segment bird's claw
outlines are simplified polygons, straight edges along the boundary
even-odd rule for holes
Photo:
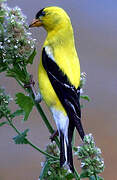
[[[39,103],[41,102],[42,98],[41,94],[40,93],[39,91],[37,95],[34,88],[35,82],[33,79],[33,75],[30,75],[30,78],[29,83],[25,84],[24,87],[25,88],[30,88],[32,91],[36,102]]]
[[[49,139],[52,141],[50,142],[53,142],[55,138],[55,137],[59,135],[58,130],[55,130],[53,134],[51,135]]]
[[[24,84],[24,88],[31,88],[33,86],[34,88],[35,82],[33,79],[33,75],[30,75],[30,78],[29,83]]]

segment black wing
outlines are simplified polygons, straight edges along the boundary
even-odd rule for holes
[[[43,48],[42,55],[42,62],[43,66],[46,71],[50,81],[59,99],[66,111],[69,118],[69,130],[68,137],[69,135],[71,140],[72,140],[73,132],[75,127],[76,127],[82,140],[83,140],[85,134],[81,123],[81,112],[79,100],[80,96],[80,89],[76,89],[73,85],[71,85],[67,77],[62,71],[59,67],[47,54],[45,50],[45,48]]]

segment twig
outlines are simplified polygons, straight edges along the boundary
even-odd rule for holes
[[[74,175],[76,180],[80,180],[80,177],[76,169],[74,167]]]

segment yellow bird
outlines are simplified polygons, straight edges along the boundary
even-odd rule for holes
[[[40,59],[38,75],[40,92],[45,102],[51,111],[56,124],[60,139],[60,167],[65,166],[73,172],[74,172],[73,160],[72,153],[72,147],[71,143],[75,126],[79,133],[82,141],[84,137],[84,131],[82,127],[81,121],[81,117],[80,102],[79,103],[80,95],[80,65],[79,61],[75,47],[74,39],[74,35],[71,22],[69,17],[65,11],[61,8],[57,7],[46,7],[41,10],[37,13],[35,18],[29,27],[37,27],[42,26],[47,32],[47,36],[43,45],[41,59]]]

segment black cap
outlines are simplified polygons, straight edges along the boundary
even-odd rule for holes
[[[44,9],[45,8],[41,9],[36,15],[35,17],[37,20],[40,16],[44,16],[45,14],[44,10],[43,12]]]

